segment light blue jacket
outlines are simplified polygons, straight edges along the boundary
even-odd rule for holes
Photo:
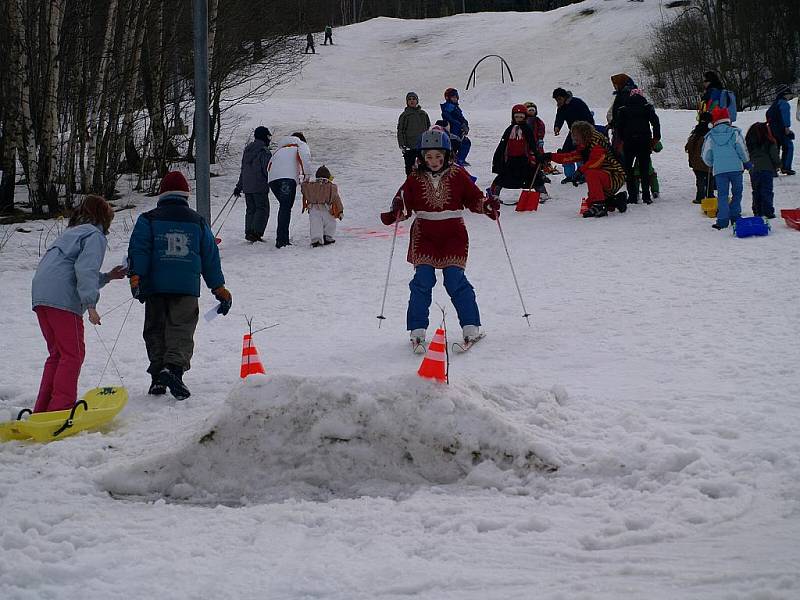
[[[89,308],[95,308],[99,299],[99,291],[108,281],[107,275],[100,272],[107,246],[106,237],[97,226],[90,224],[81,224],[67,229],[48,249],[40,261],[32,282],[32,308],[42,305],[69,311],[80,316]]]
[[[741,130],[726,123],[721,123],[714,126],[706,136],[704,142],[701,153],[702,160],[712,169],[714,175],[732,172],[742,172],[744,163],[749,162],[749,156]]]

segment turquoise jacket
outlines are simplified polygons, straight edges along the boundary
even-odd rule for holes
[[[749,156],[741,130],[727,123],[719,123],[712,128],[705,138],[701,153],[702,160],[711,168],[714,175],[732,172],[742,172],[744,163],[749,162]]]

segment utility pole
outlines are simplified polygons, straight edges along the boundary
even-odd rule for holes
[[[466,0],[462,0],[462,13],[466,13]]]
[[[211,224],[210,190],[210,144],[209,101],[208,38],[208,7],[207,0],[193,0],[194,44],[194,80],[195,102],[194,122],[196,146],[195,150],[195,166],[196,184],[195,188],[197,211],[207,222]]]

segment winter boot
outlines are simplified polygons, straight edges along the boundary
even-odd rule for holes
[[[603,202],[596,202],[591,205],[583,215],[584,218],[595,217],[604,217],[608,215],[608,212]]]
[[[465,325],[462,330],[463,332],[463,338],[465,343],[470,343],[476,340],[480,335],[479,327],[475,325]]]
[[[328,236],[324,236],[324,245],[336,244],[335,243],[335,239],[332,239],[334,238]]]
[[[616,194],[614,197],[613,201],[620,213],[623,213],[627,211],[627,207],[628,201],[627,192],[622,191]]]
[[[183,400],[187,398],[191,395],[190,391],[182,381],[183,370],[179,367],[172,365],[162,369],[158,376],[158,382],[165,386],[177,400]]]
[[[420,328],[410,331],[410,339],[412,350],[416,353],[420,354],[426,352],[425,336],[426,338],[426,329]]]
[[[311,247],[322,247],[323,245],[323,243],[319,241],[314,241],[313,243],[312,241]]]
[[[161,383],[156,375],[153,375],[150,386],[148,390],[148,395],[164,395],[167,390],[165,385]]]

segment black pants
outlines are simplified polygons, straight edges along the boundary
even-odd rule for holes
[[[324,42],[323,45],[327,45],[328,41],[330,41],[330,44],[333,45],[332,36],[332,34],[325,34]]]
[[[312,44],[307,44],[305,51],[306,55],[309,51],[309,48],[314,55],[315,53],[315,46]]]
[[[412,169],[416,162],[418,156],[418,152],[413,149],[408,149],[403,151],[403,156],[405,164],[405,172],[407,176],[410,174]]]
[[[707,171],[694,170],[696,181],[696,197],[695,199],[697,203],[701,202],[704,198],[712,196],[716,188],[714,177]]]
[[[150,363],[148,371],[151,375],[156,375],[163,368],[168,366],[180,368],[184,372],[189,370],[194,346],[193,338],[198,321],[199,313],[198,298],[190,295],[161,295],[157,294],[145,298],[145,315],[143,335]]]
[[[289,243],[289,229],[291,217],[291,213],[295,198],[297,184],[295,180],[291,179],[278,179],[270,182],[270,188],[277,199],[279,203],[279,210],[276,237],[276,245],[284,245]]]
[[[263,236],[268,222],[270,209],[269,202],[268,193],[245,193],[246,208],[245,221],[245,234],[251,234],[259,237]]]
[[[651,200],[650,183],[650,179],[649,175],[651,162],[651,151],[650,140],[625,142],[623,145],[623,157],[629,201],[634,202],[638,201],[639,191],[639,180],[641,180],[642,198],[646,202]],[[634,173],[634,160],[638,166],[639,172],[643,177],[637,178]]]

